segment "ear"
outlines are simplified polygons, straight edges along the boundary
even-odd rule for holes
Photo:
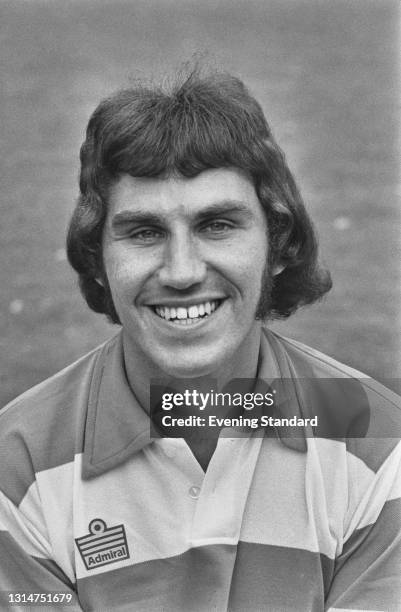
[[[277,276],[279,274],[284,270],[286,266],[282,264],[277,264],[273,266],[272,270],[272,274],[273,276]]]

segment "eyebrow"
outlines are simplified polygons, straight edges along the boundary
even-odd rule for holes
[[[111,221],[112,228],[117,230],[122,228],[127,225],[135,224],[152,225],[160,224],[168,217],[165,215],[161,215],[140,209],[135,210],[126,210],[120,211],[114,215]],[[208,206],[197,212],[194,216],[195,221],[201,221],[209,218],[232,213],[238,213],[247,217],[245,218],[251,218],[253,214],[249,207],[245,202],[234,200],[226,200],[221,202],[216,202]]]

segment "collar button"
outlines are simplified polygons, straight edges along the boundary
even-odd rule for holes
[[[191,486],[188,491],[189,496],[193,499],[198,499],[200,494],[200,487],[196,486]]]

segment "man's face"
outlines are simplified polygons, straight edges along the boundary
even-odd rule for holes
[[[219,367],[233,359],[257,324],[255,318],[268,251],[267,228],[264,214],[252,183],[241,171],[234,169],[210,169],[193,178],[134,178],[125,174],[112,186],[104,233],[103,250],[104,265],[114,304],[122,324],[126,344],[135,355],[148,363],[155,373],[178,377],[213,375]]]

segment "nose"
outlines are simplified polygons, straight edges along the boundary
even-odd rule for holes
[[[163,264],[159,271],[159,279],[162,284],[178,290],[183,290],[200,283],[205,279],[207,267],[201,255],[193,237],[183,232],[182,234],[170,237],[165,249]]]

